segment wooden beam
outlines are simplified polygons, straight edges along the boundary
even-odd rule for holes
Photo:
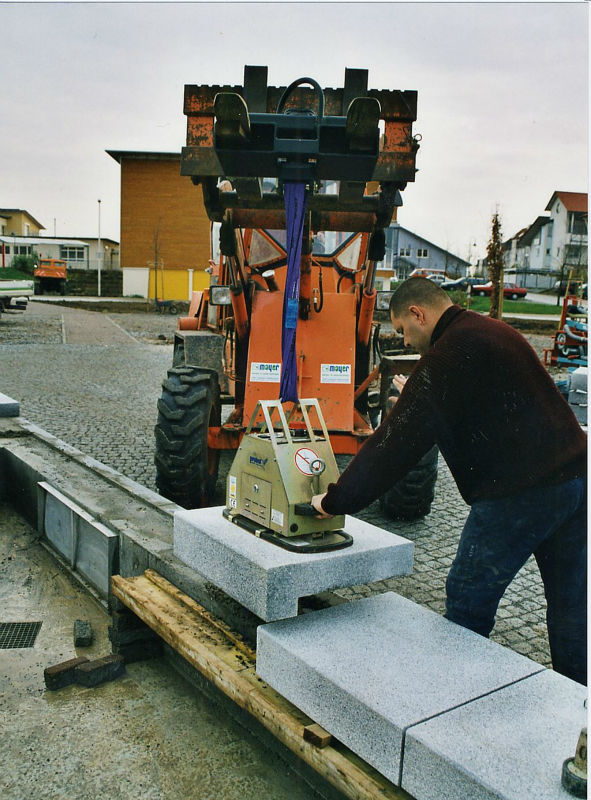
[[[336,740],[326,741],[329,734],[260,679],[256,673],[255,654],[237,633],[154,571],[149,569],[143,576],[128,578],[112,576],[112,593],[130,609],[186,660],[240,707],[246,710],[280,741],[347,797],[354,800],[412,800],[410,795],[392,784],[378,772]]]
[[[305,740],[310,742],[320,748],[323,748],[332,743],[332,735],[315,722],[313,724],[306,726],[303,733]]]

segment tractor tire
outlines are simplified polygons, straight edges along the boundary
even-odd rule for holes
[[[408,521],[421,518],[429,513],[434,496],[434,491],[438,473],[438,449],[435,445],[426,453],[414,468],[409,471],[405,477],[400,480],[380,498],[380,508],[383,514],[390,519]]]
[[[168,377],[162,382],[163,391],[158,403],[158,417],[155,429],[156,450],[155,454],[156,476],[156,486],[160,494],[185,508],[203,507],[213,502],[219,466],[219,450],[207,450],[208,426],[220,424],[220,403],[218,382],[214,373],[195,367],[178,366],[168,370]]]

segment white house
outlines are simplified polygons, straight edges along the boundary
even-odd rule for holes
[[[582,193],[555,191],[546,207],[552,221],[552,250],[551,255],[553,264],[560,269],[564,266],[575,269],[587,266],[587,256],[588,234],[587,228],[588,218],[588,198],[587,193]]]
[[[517,284],[529,288],[551,288],[559,277],[567,277],[571,271],[577,277],[583,277],[587,267],[587,234],[588,198],[586,193],[555,191],[545,209],[549,214],[541,215],[527,228],[521,230],[513,237],[504,243],[506,276],[512,276]]]

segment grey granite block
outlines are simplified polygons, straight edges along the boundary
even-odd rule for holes
[[[0,392],[0,417],[8,417],[19,416],[20,412],[20,406],[19,402]]]
[[[569,387],[571,391],[577,391],[587,393],[588,385],[588,367],[579,367],[573,371],[570,376],[570,385]]]
[[[407,730],[403,762],[402,787],[418,800],[462,800],[566,800],[571,797],[561,786],[561,771],[564,760],[574,756],[579,734],[586,722],[585,687],[551,671],[547,670]]]
[[[404,735],[409,727],[542,670],[540,665],[447,620],[441,616],[393,593],[381,595],[258,627],[257,673],[276,690],[393,782],[399,784]]]
[[[335,588],[365,583],[412,572],[413,543],[375,526],[351,517],[346,517],[345,530],[353,536],[354,542],[350,547],[330,552],[308,554],[291,552],[247,532],[222,517],[222,507],[191,510],[180,510],[175,513],[174,528],[174,555],[261,618],[268,621],[297,616],[299,598]]]
[[[73,635],[74,637],[74,647],[87,647],[91,645],[94,637],[91,623],[87,620],[76,619],[74,623]]]

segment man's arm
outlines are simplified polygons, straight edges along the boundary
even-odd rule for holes
[[[317,510],[329,515],[358,512],[379,497],[406,474],[436,442],[433,405],[434,399],[438,397],[437,381],[434,377],[430,357],[423,357],[406,383],[399,381],[403,390],[393,409],[372,436],[367,440],[336,483],[330,484],[325,495],[315,497]]]

